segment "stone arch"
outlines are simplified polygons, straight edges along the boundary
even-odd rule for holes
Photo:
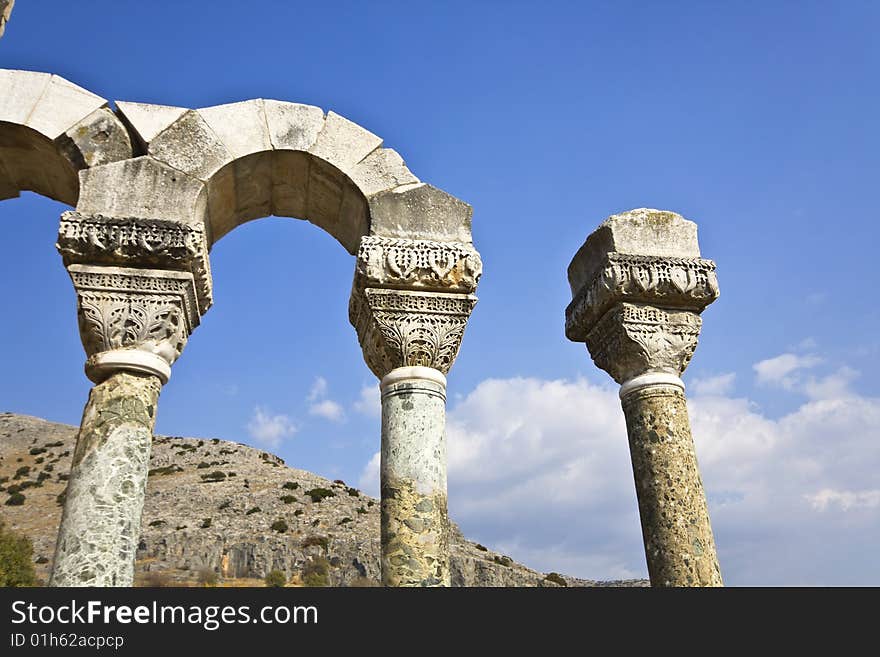
[[[4,89],[0,101],[0,200],[17,197],[21,191],[30,191],[75,206],[79,195],[78,171],[113,161],[131,158],[132,148],[128,133],[122,123],[109,108],[106,100],[79,87],[56,75],[28,71],[0,69],[0,88]]]
[[[115,114],[104,101],[57,76],[3,70],[0,85],[8,93],[0,99],[0,199],[27,188],[76,206],[61,216],[57,245],[77,293],[77,317],[86,358],[85,372],[95,384],[83,416],[77,450],[81,457],[71,472],[51,580],[54,585],[117,585],[131,583],[158,395],[188,339],[213,301],[209,248],[237,225],[267,215],[295,216],[320,226],[356,257],[349,313],[367,364],[380,380],[382,395],[383,528],[382,543],[383,583],[395,586],[434,586],[450,584],[444,423],[447,373],[455,359],[472,309],[482,265],[470,235],[471,206],[415,178],[395,151],[383,147],[381,138],[334,113],[305,105],[260,99],[200,109],[119,102]],[[124,432],[113,423],[94,423],[106,409],[124,409]],[[113,495],[114,504],[106,504],[105,490]]]
[[[337,114],[312,106],[272,100],[257,99],[195,110],[139,103],[117,102],[119,112],[145,156],[96,168],[82,173],[83,196],[76,210],[84,213],[169,220],[203,228],[209,247],[239,224],[272,214],[309,220],[334,236],[350,254],[356,254],[363,236],[374,235],[470,243],[470,207],[447,193],[419,181],[396,151],[383,147],[381,138]]]

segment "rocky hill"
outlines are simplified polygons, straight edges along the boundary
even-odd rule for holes
[[[311,473],[286,466],[281,458],[246,445],[219,440],[156,436],[154,443],[137,563],[138,583],[190,584],[212,572],[226,585],[260,584],[269,570],[281,569],[294,584],[300,582],[304,568],[316,569],[331,586],[376,585],[379,579],[379,502],[340,481],[330,481]],[[38,575],[45,581],[48,577],[77,428],[5,412],[0,417],[0,515],[12,528],[32,538]],[[455,586],[556,586],[557,577],[536,572],[491,549],[469,541],[453,526],[451,575]],[[644,580],[602,582],[563,577],[568,586],[641,586]]]

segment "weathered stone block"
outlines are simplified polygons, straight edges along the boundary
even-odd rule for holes
[[[325,123],[323,110],[315,106],[272,100],[263,100],[264,109],[270,140],[273,147],[278,150],[291,150],[308,151],[315,143]]]
[[[445,192],[427,184],[417,184],[379,193],[369,199],[371,214],[370,235],[471,243],[471,223],[472,209],[469,205]]]
[[[641,208],[610,216],[590,235],[575,255],[568,269],[568,275],[573,295],[577,293],[583,286],[592,280],[605,263],[605,258],[609,253],[645,256],[660,256],[672,258],[700,258],[700,253],[697,238],[697,228],[696,224],[673,212]]]
[[[148,156],[129,159],[84,170],[80,177],[81,190],[77,210],[85,214],[99,214],[118,217],[135,217],[172,220],[192,224],[201,224],[205,209],[207,197],[204,183]]]
[[[382,145],[382,139],[369,131],[331,111],[327,114],[324,126],[313,146],[308,151],[346,173],[365,158],[373,151]]]
[[[310,170],[312,156],[304,152],[276,150],[273,160],[272,183],[273,214],[277,216],[295,217],[302,219],[306,218],[308,211],[307,205]]]
[[[318,159],[313,157],[309,169],[310,178],[308,188],[307,219],[334,236],[339,227],[339,218],[343,195],[346,184],[350,184],[339,170]]]
[[[116,101],[115,104],[120,115],[127,124],[140,137],[144,150],[162,132],[179,119],[188,111],[186,108],[142,103]]]
[[[130,158],[132,157],[132,146],[128,132],[120,120],[106,106],[96,110],[70,128],[56,140],[59,150],[79,169],[86,168]]]
[[[0,121],[4,121],[24,125],[48,85],[52,75],[47,73],[4,69],[0,69],[0,86],[3,90],[3,94],[0,94]]]
[[[359,190],[353,185],[347,182],[343,188],[343,195],[339,213],[339,218],[332,234],[352,256],[357,252],[358,246],[363,236],[367,235],[369,228],[369,215],[368,204]]]
[[[72,126],[99,108],[106,106],[106,100],[58,76],[53,75],[28,117],[26,125],[53,139],[62,135]]]
[[[159,161],[166,163],[172,167],[206,182],[219,168],[231,161],[232,157],[226,147],[198,112],[188,110],[183,116],[157,136],[149,145],[149,154]]]
[[[208,207],[208,214],[207,223],[212,244],[217,241],[237,226],[236,210],[237,204],[234,166],[230,164],[217,171],[207,183]]]
[[[403,185],[419,183],[418,178],[410,172],[401,156],[395,151],[391,149],[380,148],[375,150],[351,170],[350,177],[364,195],[368,197],[380,192],[393,189]]]
[[[234,159],[251,154],[272,149],[262,100],[258,99],[199,109],[198,113],[224,145]]]
[[[236,160],[232,166],[235,172],[236,216],[239,223],[252,220],[272,214],[273,172],[274,153],[270,150],[250,155]]]

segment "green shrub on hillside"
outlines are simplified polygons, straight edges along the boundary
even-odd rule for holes
[[[24,587],[37,586],[39,583],[37,579],[33,564],[33,550],[31,540],[25,536],[20,535],[6,528],[5,524],[0,519],[0,587]]]
[[[319,556],[309,561],[304,565],[302,573],[302,581],[304,586],[313,587],[325,587],[330,586],[329,573],[330,566],[329,562],[325,557]]]
[[[264,579],[264,582],[267,587],[284,587],[286,583],[286,577],[283,571],[275,569],[267,573]]]
[[[316,487],[305,492],[305,496],[306,495],[311,498],[312,502],[317,503],[328,497],[332,497],[336,495],[336,493],[328,489],[320,487]]]

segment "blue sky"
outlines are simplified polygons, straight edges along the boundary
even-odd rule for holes
[[[54,72],[109,99],[201,107],[263,96],[329,108],[382,136],[418,176],[474,205],[473,238],[485,261],[479,301],[449,382],[450,507],[466,534],[539,568],[596,578],[645,575],[625,432],[610,377],[593,366],[584,346],[565,341],[566,265],[586,236],[610,213],[643,206],[674,210],[699,223],[702,254],[717,261],[722,297],[706,311],[700,346],[687,375],[695,435],[725,578],[729,584],[880,584],[880,411],[878,309],[871,299],[876,280],[877,182],[880,175],[880,48],[875,37],[880,11],[877,3],[520,2],[371,3],[207,2],[18,2],[0,46],[0,67]],[[293,465],[375,489],[375,455],[379,442],[374,378],[366,367],[346,313],[354,261],[331,237],[305,221],[271,218],[245,224],[218,242],[212,253],[216,301],[184,352],[162,396],[157,431],[168,434],[219,437],[269,447]],[[54,247],[60,204],[26,193],[0,205],[5,247],[0,272],[6,304],[0,339],[6,346],[0,408],[77,424],[88,390],[75,320],[75,296]]]

